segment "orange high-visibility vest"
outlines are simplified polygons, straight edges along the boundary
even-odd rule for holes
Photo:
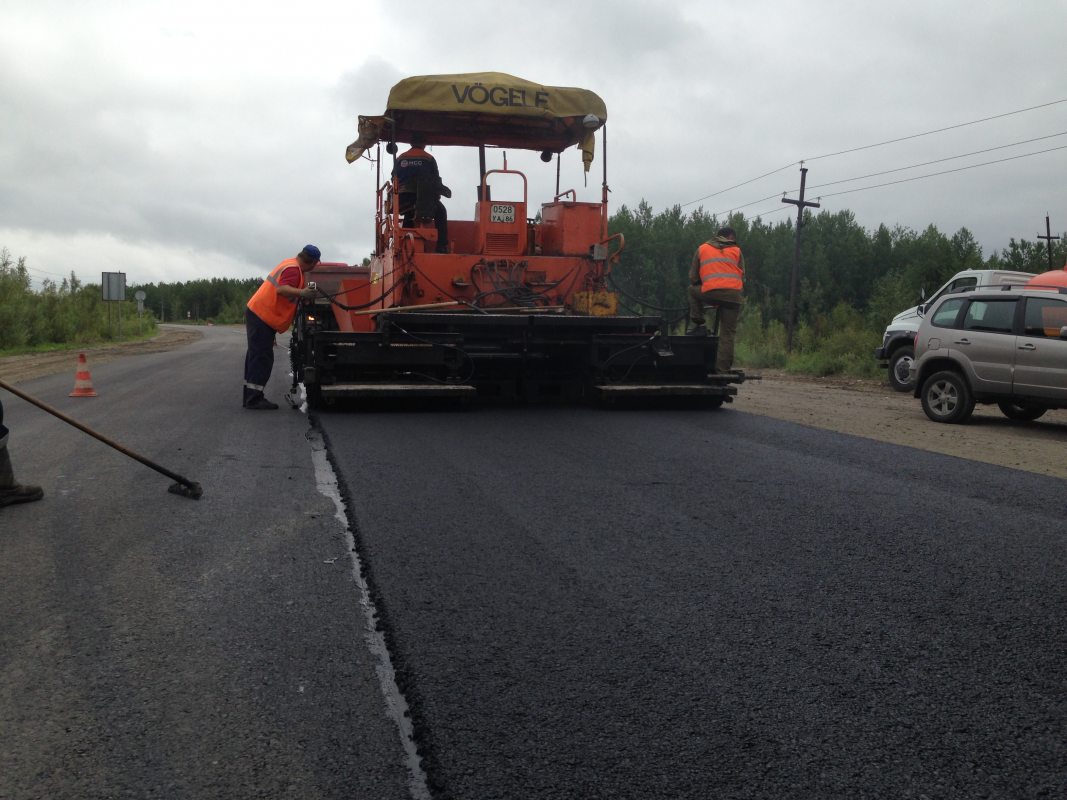
[[[739,264],[740,256],[740,249],[735,244],[720,250],[707,243],[700,246],[699,251],[700,264],[699,271],[701,282],[701,291],[706,292],[717,289],[743,289],[743,272]]]
[[[248,303],[248,308],[266,323],[279,332],[285,332],[292,323],[296,313],[296,300],[287,298],[278,293],[279,279],[286,268],[295,267],[299,270],[299,261],[294,258],[281,262],[270,274]],[[304,289],[306,285],[306,277],[300,269],[300,285],[294,288]]]

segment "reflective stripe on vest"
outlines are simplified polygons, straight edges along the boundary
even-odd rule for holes
[[[701,291],[706,292],[718,289],[726,289],[743,290],[743,272],[739,264],[740,256],[740,250],[736,245],[720,250],[706,243],[699,247]]]
[[[283,272],[290,267],[295,267],[299,270],[299,262],[295,258],[283,261],[272,271],[248,303],[248,308],[268,325],[278,332],[285,332],[292,323],[296,312],[296,300],[285,297],[278,293],[279,281]],[[300,269],[300,285],[294,288],[303,289],[306,285],[306,277]]]

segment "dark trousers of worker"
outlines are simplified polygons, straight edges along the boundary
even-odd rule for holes
[[[719,299],[716,291],[702,292],[700,286],[689,286],[690,319],[695,325],[705,324],[704,304],[718,306],[719,332],[716,371],[720,373],[728,372],[732,366],[735,346],[736,331],[741,307],[740,303],[726,301]]]
[[[274,343],[277,332],[250,310],[246,308],[247,353],[245,361],[243,402],[246,406],[264,396],[264,388],[270,377],[274,361]]]
[[[448,253],[448,230],[447,209],[441,201],[437,200],[435,205],[434,220],[438,235],[438,240],[435,252]],[[402,227],[409,228],[414,227],[415,203],[415,193],[400,193],[400,204],[403,214],[403,222]]]

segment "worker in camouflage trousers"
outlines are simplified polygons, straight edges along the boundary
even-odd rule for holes
[[[20,503],[30,502],[41,500],[44,494],[42,488],[37,486],[21,485],[16,481],[8,450],[9,431],[3,424],[3,405],[0,401],[0,507]]]
[[[743,283],[745,270],[744,259],[736,242],[736,234],[733,228],[725,227],[719,230],[716,236],[700,246],[694,256],[690,270],[690,285],[688,291],[690,306],[690,318],[695,326],[687,335],[707,336],[704,305],[718,306],[719,332],[716,373],[726,373],[732,367],[736,332],[743,296]]]

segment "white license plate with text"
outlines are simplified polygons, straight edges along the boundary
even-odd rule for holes
[[[515,206],[506,204],[491,204],[490,223],[515,223]]]

